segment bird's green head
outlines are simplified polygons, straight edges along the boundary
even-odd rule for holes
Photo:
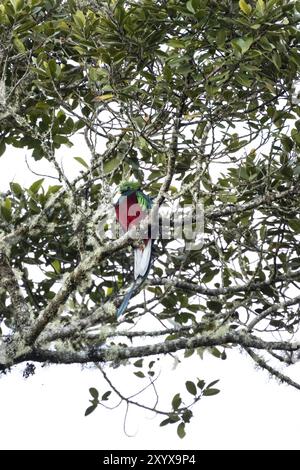
[[[141,186],[139,182],[133,181],[122,181],[119,188],[120,189],[120,193],[123,194],[127,192],[128,191],[135,191],[139,190]]]

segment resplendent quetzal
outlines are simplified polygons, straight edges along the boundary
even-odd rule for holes
[[[124,231],[127,231],[131,228],[141,222],[142,219],[146,217],[148,212],[152,205],[152,201],[150,197],[143,193],[138,182],[124,181],[119,187],[121,195],[115,206],[116,215],[117,219]],[[147,232],[147,237],[141,241],[138,245],[134,247],[134,283],[126,294],[120,306],[117,311],[117,317],[120,317],[125,311],[132,295],[136,287],[144,280],[148,273],[150,267],[152,246],[152,241],[149,237]]]

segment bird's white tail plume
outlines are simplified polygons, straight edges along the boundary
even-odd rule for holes
[[[139,276],[141,277],[145,276],[149,267],[151,256],[151,252],[152,244],[150,240],[149,240],[144,249],[139,248],[135,248],[134,255],[134,277],[136,280]]]

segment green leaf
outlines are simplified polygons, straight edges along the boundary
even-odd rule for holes
[[[120,164],[122,160],[123,159],[119,156],[117,157],[115,157],[106,161],[103,166],[104,173],[107,174],[113,172]]]
[[[283,145],[284,151],[285,149],[288,153],[289,152],[293,149],[294,145],[294,143],[292,139],[286,135],[284,135],[281,137],[281,141]]]
[[[89,390],[90,393],[92,397],[96,400],[98,399],[99,395],[99,393],[97,389],[93,387],[92,386]]]
[[[278,70],[280,70],[282,64],[280,55],[276,51],[272,53],[271,60],[277,69]]]
[[[221,352],[215,347],[211,347],[209,350],[210,353],[214,356],[218,358],[222,357],[221,356]]]
[[[16,49],[19,53],[25,53],[26,51],[26,49],[22,41],[17,37],[16,36],[13,40],[13,44]]]
[[[98,69],[94,67],[91,67],[89,70],[89,78],[93,81],[97,81],[99,80],[99,76]]]
[[[78,27],[82,29],[84,28],[86,23],[86,19],[84,14],[81,10],[77,10],[75,14],[73,16],[74,21]]]
[[[190,0],[186,3],[186,7],[188,11],[194,14],[195,12],[195,10],[193,6],[193,2],[194,1]]]
[[[226,40],[227,34],[227,30],[223,29],[220,29],[217,34],[216,38],[216,42],[219,47],[224,45]]]
[[[171,422],[170,418],[168,418],[164,420],[160,423],[160,427],[162,427],[166,425],[171,423]]]
[[[17,183],[13,182],[11,184],[10,182],[10,187],[12,191],[15,195],[15,196],[19,197],[23,194],[23,190],[21,186]]]
[[[264,0],[257,0],[256,5],[256,11],[260,14],[258,15],[263,16],[265,12],[266,8]]]
[[[221,356],[221,360],[226,360],[227,359],[227,355],[225,351],[226,350],[222,351]]]
[[[60,274],[61,272],[61,264],[59,260],[55,260],[51,262],[51,264],[53,268],[56,273],[56,274]]]
[[[172,416],[171,414],[169,419],[171,424],[173,424],[179,421],[180,421],[180,417],[176,414],[173,414]]]
[[[57,72],[57,65],[55,60],[53,59],[51,59],[47,64],[47,69],[48,67],[50,77],[55,77]]]
[[[270,44],[269,40],[264,36],[260,38],[259,42],[259,46],[261,46],[264,50],[272,52],[275,46],[271,43]]]
[[[181,398],[179,393],[176,393],[176,396],[175,394],[172,400],[172,406],[173,410],[178,410],[178,409],[180,406],[182,402]]]
[[[42,146],[36,145],[32,153],[32,157],[36,160],[40,160],[44,155],[43,149],[40,147]]]
[[[182,415],[182,418],[185,423],[189,423],[191,419],[193,416],[193,414],[191,410],[189,409],[185,409],[185,410]]]
[[[201,390],[203,389],[205,385],[205,381],[200,379],[199,379],[197,383],[197,388],[198,386]]]
[[[172,402],[172,408],[175,410],[177,410],[180,406],[182,402],[182,400],[179,393],[178,393],[173,397]]]
[[[42,185],[44,181],[44,178],[40,179],[34,182],[29,188],[29,190],[30,192],[35,194],[38,193],[38,192]]]
[[[203,391],[203,396],[212,396],[217,394],[221,391],[220,390],[213,388],[208,388]]]
[[[8,198],[6,198],[2,203],[1,207],[1,211],[2,215],[7,222],[10,222],[12,218],[12,207],[11,200]]]
[[[204,275],[202,279],[202,282],[205,283],[209,283],[219,272],[219,270],[218,269],[212,270],[208,269]]]
[[[250,15],[252,10],[251,4],[250,6],[245,0],[239,0],[239,6],[242,11],[247,15]]]
[[[94,98],[94,101],[108,101],[110,100],[115,96],[111,93],[106,93],[108,94],[99,95]]]
[[[222,309],[222,303],[221,303],[217,301],[211,300],[212,301],[207,301],[207,307],[211,310],[217,313],[219,313]]]
[[[88,165],[83,158],[79,157],[75,157],[73,158],[77,161],[83,166],[88,169],[89,169],[89,166]]]
[[[47,195],[53,194],[59,191],[62,187],[62,185],[51,185],[53,186],[49,186],[47,191]]]
[[[73,145],[67,137],[62,135],[57,134],[53,136],[53,142],[60,145],[60,144],[64,144],[70,147]]]
[[[292,139],[299,145],[300,145],[300,131],[299,133],[297,129],[292,129],[291,134]]]
[[[143,359],[140,359],[135,362],[132,364],[136,367],[142,367],[143,365]]]
[[[207,125],[207,121],[206,121],[199,123],[195,131],[195,136],[200,139],[202,136]]]
[[[253,42],[253,38],[249,36],[250,37],[245,37],[232,40],[231,43],[235,46],[236,46],[240,49],[242,54],[244,54],[248,51],[251,46]]]
[[[101,401],[107,401],[112,392],[110,391],[108,391],[104,393],[101,398]]]
[[[294,231],[297,233],[300,233],[300,220],[298,219],[292,219],[288,220],[288,222],[289,225],[292,229]]]
[[[190,381],[186,381],[185,385],[187,390],[190,394],[195,395],[193,396],[197,395],[197,389],[195,384],[193,383],[195,382]]]
[[[143,372],[139,371],[138,372],[134,372],[134,376],[135,375],[140,378],[144,378],[145,376]]]
[[[0,157],[4,154],[6,149],[6,145],[4,139],[1,139],[0,142]]]
[[[219,382],[219,379],[218,379],[216,380],[215,380],[208,384],[206,388],[207,388],[207,389],[212,387]]]
[[[173,39],[169,40],[167,44],[169,45],[167,46],[170,46],[174,48],[185,48],[186,46],[186,45],[185,41],[177,39]]]
[[[10,0],[10,2],[13,6],[14,7],[14,11],[17,12],[21,10],[24,4],[24,0]]]
[[[90,406],[86,409],[85,414],[85,416],[87,416],[91,414],[97,407],[97,404],[94,404]]]
[[[178,426],[177,429],[177,433],[178,435],[181,439],[185,437],[186,436],[185,427],[185,423],[181,422]]]

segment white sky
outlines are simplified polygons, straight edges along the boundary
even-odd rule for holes
[[[182,388],[180,384],[186,379],[192,379],[196,376],[210,380],[220,378],[221,393],[215,396],[203,398],[194,409],[194,417],[188,426],[186,437],[182,440],[177,437],[174,425],[162,428],[158,426],[162,418],[155,418],[148,412],[141,410],[130,410],[127,422],[127,432],[134,436],[128,438],[123,431],[124,408],[108,411],[101,407],[88,417],[83,416],[89,400],[88,388],[95,385],[103,394],[108,388],[101,380],[99,371],[95,369],[82,370],[80,366],[51,366],[38,369],[35,375],[27,379],[22,379],[22,367],[18,368],[8,375],[0,379],[1,421],[0,434],[0,449],[91,449],[104,450],[127,449],[173,449],[300,449],[300,437],[299,424],[300,420],[299,391],[293,389],[269,379],[267,373],[254,370],[252,363],[245,355],[237,352],[229,353],[229,359],[223,361],[207,356],[203,362],[195,356],[186,360],[180,370],[172,371],[170,366],[166,365],[159,380],[159,391],[169,404],[169,397]],[[114,379],[122,385],[131,383],[133,390],[137,385],[142,386],[143,381],[134,377],[122,366],[113,372]],[[289,373],[296,380],[300,378],[300,363],[289,367]],[[171,391],[170,383],[175,392]]]
[[[267,373],[255,370],[252,362],[247,356],[236,351],[230,351],[225,362],[207,355],[203,361],[195,355],[185,361],[174,371],[171,360],[167,360],[159,378],[158,389],[162,399],[162,405],[169,404],[174,394],[184,388],[184,381],[202,378],[209,382],[219,378],[220,395],[206,397],[196,405],[191,423],[187,428],[187,437],[182,440],[177,437],[175,424],[160,429],[158,425],[161,419],[139,409],[130,411],[127,421],[127,432],[134,436],[128,438],[123,431],[124,408],[108,411],[100,407],[90,416],[84,418],[84,412],[89,404],[89,387],[98,387],[101,394],[109,389],[103,382],[97,369],[83,369],[79,366],[51,366],[42,368],[38,365],[36,374],[26,380],[22,376],[23,367],[19,366],[6,376],[0,377],[0,449],[100,449],[104,450],[127,449],[300,449],[300,409],[299,404],[300,392],[270,379]],[[0,158],[0,189],[4,192],[13,179],[21,184],[28,185],[40,177],[29,175],[24,158],[24,151],[14,149]],[[137,378],[125,367],[114,370],[107,369],[117,383],[126,386],[126,390],[135,390],[144,384],[142,380]],[[81,169],[79,164],[73,160],[73,156],[85,157],[83,146],[76,145],[71,149],[59,150],[64,159],[64,166],[68,165],[68,175],[73,176]],[[300,381],[300,363],[288,367],[287,372],[296,381]],[[43,173],[49,170],[42,160],[32,164],[34,170]],[[53,179],[49,184],[56,184]]]

